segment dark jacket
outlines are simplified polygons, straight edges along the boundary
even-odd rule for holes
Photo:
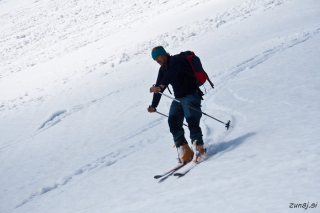
[[[164,85],[167,87],[170,83],[171,84],[176,98],[180,98],[190,94],[194,94],[192,93],[199,88],[196,84],[196,80],[189,62],[185,59],[175,56],[169,56],[166,66],[161,66],[159,70],[157,80],[155,86]],[[161,98],[161,94],[154,94],[152,103],[152,107],[157,107],[159,103]],[[162,92],[166,89],[165,88]]]

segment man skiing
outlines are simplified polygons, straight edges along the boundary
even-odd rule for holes
[[[165,50],[162,46],[158,46],[152,49],[152,58],[161,66],[158,73],[156,84],[150,88],[150,93],[154,93],[152,103],[148,108],[148,112],[152,113],[155,112],[161,98],[161,94],[158,92],[162,92],[171,84],[174,92],[175,98],[184,104],[173,101],[170,108],[168,122],[170,130],[173,136],[174,142],[178,150],[178,155],[181,163],[186,163],[192,160],[194,156],[194,152],[190,148],[184,135],[183,122],[184,118],[186,119],[190,132],[191,143],[196,143],[197,155],[195,158],[196,161],[202,160],[206,152],[203,145],[204,145],[200,125],[200,119],[202,115],[201,110],[201,105],[202,93],[197,84],[193,72],[192,68],[189,63],[185,60],[176,56],[172,56],[168,53]],[[191,107],[197,110],[194,110],[185,105],[193,106]]]

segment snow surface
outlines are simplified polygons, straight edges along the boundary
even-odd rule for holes
[[[315,208],[290,208],[291,203],[299,204],[320,202],[320,133],[319,129],[320,111],[320,0],[135,0],[120,1],[108,0],[77,0],[69,1],[55,0],[0,0],[0,209],[0,213],[23,213],[152,212],[312,212],[320,212],[320,204]],[[151,59],[150,51],[156,45],[163,45],[172,55],[187,50],[193,50],[200,57],[207,72],[215,84],[215,90],[206,84],[206,94],[202,103],[204,112],[226,122],[230,119],[234,127],[227,131],[222,124],[204,116],[201,121],[208,158],[184,177],[178,178],[171,176],[163,181],[155,180],[153,176],[165,172],[176,164],[176,154],[166,118],[158,114],[149,114],[146,110],[152,99],[149,88],[156,80],[158,65]],[[157,111],[167,114],[172,100],[163,97]]]

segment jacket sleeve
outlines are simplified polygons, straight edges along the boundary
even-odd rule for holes
[[[154,93],[153,96],[153,98],[151,106],[155,108],[157,107],[160,101],[162,95],[160,94],[158,94]],[[160,67],[158,74],[157,80],[155,86],[159,86],[161,85],[160,81],[161,82],[164,75]],[[162,92],[167,88],[165,88],[160,92]]]

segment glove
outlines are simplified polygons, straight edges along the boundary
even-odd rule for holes
[[[151,106],[150,105],[147,109],[149,113],[151,113],[156,112],[156,108],[155,108]]]

